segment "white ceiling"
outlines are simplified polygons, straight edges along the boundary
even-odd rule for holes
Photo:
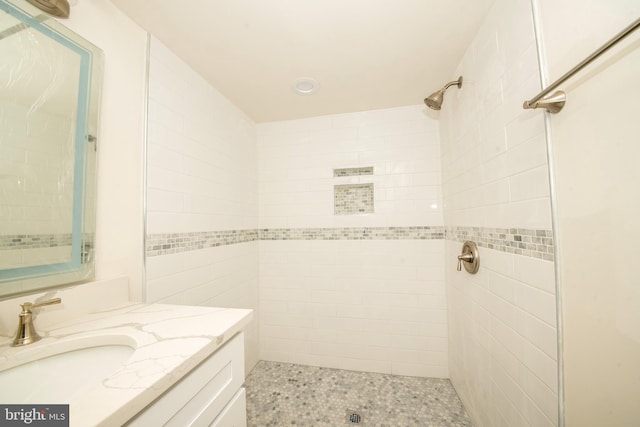
[[[147,31],[151,32],[256,122],[263,122],[419,104],[428,95],[456,77],[455,68],[494,0],[160,0],[111,0],[123,11]],[[319,92],[308,96],[296,95],[291,88],[294,79],[302,76],[315,78],[320,84]]]

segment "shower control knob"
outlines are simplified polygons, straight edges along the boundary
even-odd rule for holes
[[[469,263],[473,262],[474,256],[470,253],[465,253],[467,254],[460,255],[456,258],[458,258],[458,262],[457,271],[461,271],[462,269],[462,262],[469,262]]]
[[[476,243],[472,241],[465,241],[462,248],[462,253],[457,258],[458,260],[457,271],[461,271],[463,264],[466,271],[471,274],[476,274],[479,269],[479,258],[478,249]]]

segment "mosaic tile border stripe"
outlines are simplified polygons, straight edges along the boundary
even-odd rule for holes
[[[45,248],[65,246],[72,246],[72,237],[70,233],[66,234],[53,234],[31,235],[24,234],[12,235],[4,235],[0,236],[0,250],[7,250],[30,249]]]
[[[313,228],[291,229],[260,229],[260,240],[428,240],[440,240],[444,238],[444,227],[440,226],[416,226],[414,227],[362,227],[340,228]]]
[[[174,233],[148,235],[146,243],[146,255],[150,257],[154,256],[178,253],[214,247],[230,245],[259,240],[258,229],[244,229],[242,230],[226,230],[206,232]]]
[[[537,258],[550,261],[554,261],[554,251],[552,230],[548,229],[485,228],[479,227],[452,227],[432,226],[417,226],[413,227],[360,227],[338,228],[285,228],[230,230],[207,232],[156,234],[147,237],[146,253],[148,257],[177,253],[213,247],[230,245],[260,240],[440,240],[445,239],[461,242],[472,239],[478,246],[509,253]]]
[[[554,261],[554,251],[553,234],[551,229],[527,229],[503,228],[460,227],[446,227],[446,239],[461,242],[469,240],[475,241],[478,246],[509,253],[537,258],[549,261]]]
[[[170,254],[220,246],[236,244],[259,240],[385,240],[444,239],[444,227],[439,226],[433,227],[422,226],[418,227],[363,227],[341,228],[300,228],[227,230],[223,231],[180,233],[155,234],[147,236],[146,253],[148,257]]]

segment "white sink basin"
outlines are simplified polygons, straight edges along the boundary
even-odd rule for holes
[[[27,358],[27,362],[0,372],[0,403],[38,403],[43,404],[68,403],[76,397],[97,386],[121,367],[135,351],[131,346],[118,344],[119,345],[101,345],[67,351],[34,360]]]

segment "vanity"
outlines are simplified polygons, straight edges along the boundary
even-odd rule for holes
[[[94,300],[88,307],[77,303],[87,300],[87,295],[78,296],[73,293],[114,295],[117,286],[126,291],[126,279],[82,286],[57,292],[63,301],[59,306],[43,308],[36,324],[42,340],[20,347],[12,347],[13,336],[0,337],[0,403],[5,404],[69,404],[70,426],[200,426],[237,427],[246,426],[246,412],[244,388],[244,339],[242,329],[252,320],[252,310],[241,309],[120,302],[114,307],[105,301]],[[3,325],[11,316],[15,327],[19,308],[15,303],[28,298],[0,302]]]

